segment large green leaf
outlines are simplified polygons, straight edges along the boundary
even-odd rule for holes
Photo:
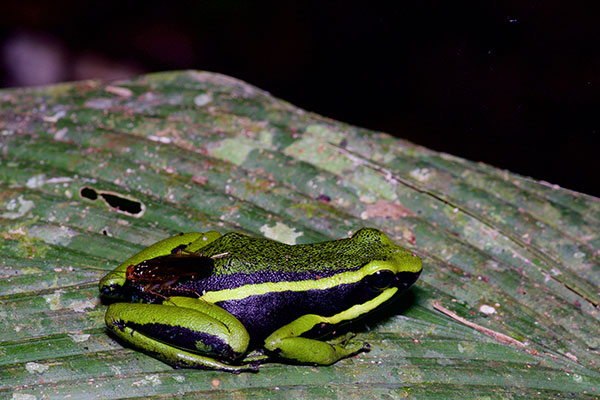
[[[568,398],[598,398],[600,391],[600,315],[600,200],[592,197],[420,147],[386,135],[343,124],[298,109],[254,87],[225,76],[201,72],[173,72],[110,83],[92,81],[41,88],[0,91],[0,229],[2,233],[0,271],[0,398],[109,398],[158,396],[259,397],[495,399]],[[303,243],[343,237],[362,226],[375,226],[423,257],[425,271],[415,287],[395,304],[350,328],[371,343],[373,350],[329,367],[265,364],[258,373],[236,375],[212,371],[178,370],[117,343],[105,330],[97,285],[99,278],[133,253],[159,239],[181,231],[236,230],[289,242]]]

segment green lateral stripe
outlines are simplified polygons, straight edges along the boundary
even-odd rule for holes
[[[293,336],[299,336],[310,330],[314,327],[323,323],[328,324],[335,325],[343,321],[354,319],[369,312],[388,300],[398,291],[398,288],[394,287],[385,290],[376,297],[364,303],[355,305],[346,310],[332,316],[326,317],[321,315],[311,314],[304,315],[279,329],[266,339],[264,343],[269,343],[273,341],[280,341],[285,332],[289,332]]]
[[[342,312],[330,317],[321,317],[321,322],[332,324],[337,324],[342,321],[353,319],[366,313],[374,309],[392,297],[398,290],[395,286],[384,291],[375,298],[362,304],[357,304]]]
[[[238,288],[207,292],[200,298],[211,303],[216,303],[222,301],[242,299],[254,295],[262,295],[275,292],[292,291],[323,290],[333,288],[343,284],[348,284],[355,283],[378,270],[387,269],[397,274],[394,264],[386,261],[377,261],[368,264],[360,270],[340,273],[333,276],[316,280],[292,281],[270,282],[244,285]]]

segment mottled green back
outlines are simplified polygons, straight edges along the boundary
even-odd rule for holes
[[[411,255],[410,251],[397,246],[378,230],[363,227],[350,238],[318,243],[298,245],[287,245],[267,239],[253,238],[237,233],[229,233],[202,248],[203,255],[211,256],[227,252],[226,256],[215,258],[215,275],[240,273],[247,274],[262,272],[297,273],[304,274],[308,273],[321,274],[325,276],[344,271],[356,270],[374,260],[402,259]]]

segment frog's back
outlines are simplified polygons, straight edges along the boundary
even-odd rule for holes
[[[288,245],[267,239],[250,237],[239,233],[228,233],[217,241],[210,244],[203,249],[203,254],[207,256],[219,255],[215,260],[215,276],[244,274],[253,282],[267,281],[259,278],[268,274],[268,282],[295,280],[316,279],[333,275],[341,272],[357,270],[374,259],[388,260],[392,251],[405,250],[394,245],[387,237],[377,230],[364,227],[349,238],[318,243],[297,245]]]

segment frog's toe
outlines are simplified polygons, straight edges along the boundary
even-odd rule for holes
[[[343,344],[344,349],[347,351],[351,354],[357,354],[363,352],[367,352],[371,350],[371,345],[367,342],[362,342],[357,340],[353,340],[353,338],[352,338],[347,341],[347,342]]]

